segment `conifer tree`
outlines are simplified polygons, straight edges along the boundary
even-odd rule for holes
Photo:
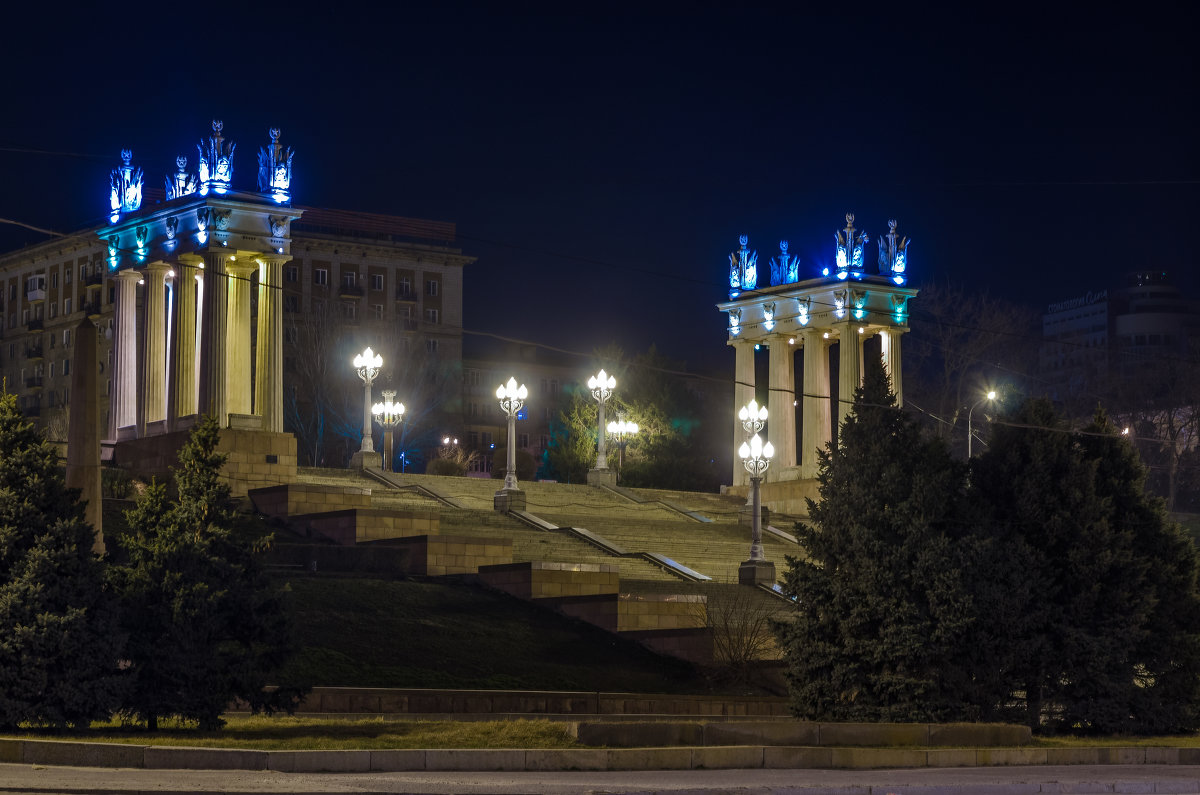
[[[820,452],[819,501],[808,501],[812,524],[799,524],[796,532],[805,557],[788,559],[784,590],[797,604],[792,620],[777,625],[785,650],[792,711],[804,719],[892,721],[944,720],[974,717],[979,710],[963,700],[970,674],[964,667],[964,639],[975,616],[964,577],[972,540],[964,534],[961,510],[965,468],[951,457],[943,442],[927,435],[898,409],[882,366],[868,367],[864,383],[856,392],[854,408],[841,427],[837,448]]]
[[[22,722],[59,726],[80,725],[109,716],[116,703],[120,643],[113,595],[105,581],[104,565],[92,552],[94,529],[86,523],[77,490],[67,488],[53,449],[19,411],[14,395],[0,393],[0,534],[0,726],[13,727]]]
[[[125,603],[130,685],[124,710],[155,730],[159,718],[172,715],[210,729],[221,726],[220,715],[235,698],[257,710],[291,709],[298,691],[285,688],[268,693],[263,689],[291,652],[289,619],[283,605],[284,592],[271,584],[265,575],[261,559],[269,540],[256,526],[237,523],[228,486],[219,476],[225,457],[216,451],[220,433],[215,420],[208,416],[198,424],[180,454],[174,478],[178,496],[171,501],[164,486],[153,483],[126,516],[131,530],[119,540],[130,560],[118,576]]]

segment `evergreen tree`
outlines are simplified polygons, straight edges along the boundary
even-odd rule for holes
[[[1145,493],[1146,472],[1133,449],[1100,413],[1082,434],[1066,428],[1045,399],[1027,401],[995,427],[988,451],[974,462],[971,485],[993,549],[977,597],[989,606],[990,621],[981,625],[975,648],[991,662],[993,675],[1008,680],[1014,702],[1030,727],[1087,732],[1140,732],[1194,730],[1200,698],[1200,654],[1196,555],[1189,540],[1168,520],[1162,501]]]
[[[120,645],[113,595],[106,584],[103,563],[92,554],[94,530],[85,520],[77,489],[68,489],[54,450],[20,413],[14,395],[0,393],[0,532],[0,726],[12,728],[21,722],[59,726],[80,725],[109,716],[116,702]]]
[[[261,561],[269,540],[260,527],[236,521],[228,488],[219,475],[225,457],[216,452],[219,432],[215,419],[207,417],[198,425],[181,451],[174,476],[178,497],[170,501],[164,485],[153,483],[126,516],[131,530],[119,540],[130,558],[118,577],[125,602],[130,684],[124,710],[156,729],[159,717],[173,715],[211,729],[221,725],[220,715],[236,697],[257,710],[291,709],[299,692],[285,687],[267,694],[263,689],[291,652],[290,629],[281,591],[267,580]]]
[[[788,560],[784,591],[797,602],[793,619],[777,625],[785,650],[793,713],[806,719],[888,721],[948,720],[975,717],[980,710],[963,700],[971,677],[964,654],[965,638],[975,615],[965,579],[973,542],[963,531],[962,499],[965,470],[941,441],[925,434],[898,409],[882,366],[869,367],[851,413],[840,429],[838,448],[820,452],[819,502],[808,501],[812,524],[797,525],[798,540],[808,555]]]

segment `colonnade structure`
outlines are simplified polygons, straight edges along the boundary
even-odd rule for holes
[[[729,300],[716,306],[727,318],[727,344],[735,348],[735,383],[733,407],[728,416],[733,424],[733,450],[745,441],[745,433],[736,418],[737,409],[756,398],[756,351],[768,351],[767,439],[775,446],[775,464],[767,473],[767,482],[811,480],[817,476],[818,452],[835,438],[836,430],[852,408],[854,391],[862,382],[864,342],[878,335],[882,358],[898,400],[902,405],[901,336],[908,331],[908,301],[919,292],[906,286],[909,241],[896,233],[896,221],[889,221],[889,232],[879,237],[877,266],[869,269],[865,261],[868,235],[854,227],[854,215],[846,214],[846,228],[836,233],[835,264],[806,279],[797,256],[788,253],[788,241],[781,241],[779,254],[769,262],[769,284],[759,285],[757,253],[749,249],[747,236],[740,237],[739,249],[730,254]],[[799,494],[789,495],[787,489],[775,489],[777,509],[792,510],[800,507]],[[830,356],[832,345],[838,348],[836,412],[833,401]],[[748,474],[735,457],[732,482],[735,487],[748,487]],[[798,350],[803,356],[801,391],[796,390],[795,357]],[[797,448],[797,407],[800,415],[800,436]]]
[[[98,233],[107,247],[107,275],[115,290],[109,420],[106,438],[120,450],[122,444],[172,435],[190,428],[201,415],[212,414],[222,429],[283,436],[282,266],[291,259],[289,227],[302,213],[289,205],[292,153],[279,144],[279,130],[271,130],[271,144],[260,150],[258,191],[237,191],[232,185],[234,144],[223,139],[221,122],[214,122],[212,136],[199,145],[198,174],[188,173],[184,156],[177,159],[177,172],[166,177],[166,201],[149,208],[141,208],[141,170],[130,167],[130,152],[122,152],[124,165],[113,172],[110,225]],[[257,474],[267,474],[266,464],[287,465],[288,443],[241,437],[256,453],[244,460],[264,465]],[[132,455],[147,457],[154,446],[127,445]],[[296,442],[289,435],[292,472]]]

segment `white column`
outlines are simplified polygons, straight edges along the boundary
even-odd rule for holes
[[[903,394],[901,360],[901,331],[896,329],[884,329],[879,332],[881,343],[883,363],[891,381],[892,390],[896,397],[898,407],[903,407]]]
[[[733,340],[728,343],[735,348],[735,372],[734,405],[729,417],[733,427],[733,445],[730,451],[736,451],[746,439],[746,434],[738,418],[738,411],[755,398],[755,372],[753,343],[746,340]],[[735,453],[733,457],[733,470],[732,485],[748,485],[750,476]]]
[[[861,383],[862,375],[862,339],[858,332],[858,325],[855,321],[838,324],[839,340],[839,398],[837,414],[837,432],[853,407],[854,393]]]
[[[796,466],[795,401],[794,349],[789,343],[789,335],[778,334],[769,338],[769,359],[768,438],[776,449],[773,465],[766,473],[768,480],[778,480],[785,476],[785,468]]]
[[[228,413],[249,415],[252,410],[253,386],[252,382],[251,357],[252,343],[251,332],[250,279],[258,264],[240,259],[227,262],[227,330],[226,343],[227,365],[225,375],[225,388]]]
[[[197,303],[199,282],[202,277],[202,258],[196,254],[180,255],[173,284],[172,320],[173,346],[169,359],[171,372],[169,381],[170,401],[168,409],[171,414],[169,421],[170,429],[175,431],[178,418],[191,416],[197,414],[197,330],[198,326]]]
[[[801,477],[814,479],[817,475],[818,463],[817,452],[827,446],[831,439],[829,341],[821,330],[807,329],[803,332],[803,371]]]
[[[201,320],[198,413],[214,415],[220,427],[228,427],[228,413],[226,397],[227,336],[227,309],[226,296],[227,290],[225,266],[229,256],[226,252],[209,250],[204,253],[204,275]]]
[[[116,290],[116,303],[114,317],[112,394],[110,398],[110,439],[122,438],[121,428],[137,427],[137,392],[138,368],[136,318],[136,286],[141,277],[140,273],[132,269],[126,269],[115,274]],[[123,433],[125,438],[136,432],[127,430]]]
[[[155,262],[148,265],[145,271],[143,368],[144,418],[146,425],[166,420],[166,299],[165,280],[169,267],[163,262]]]
[[[282,347],[283,334],[282,325],[282,267],[291,257],[261,257],[259,273],[254,412],[262,417],[262,430],[278,433],[283,432]]]

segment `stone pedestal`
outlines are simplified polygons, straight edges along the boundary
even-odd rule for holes
[[[739,525],[749,526],[753,526],[753,507],[748,504],[743,506],[739,510]],[[770,509],[765,505],[760,506],[761,526],[765,528],[770,522]]]
[[[602,486],[615,487],[617,483],[617,478],[615,470],[607,468],[601,469],[592,469],[587,472],[587,484],[590,486]]]
[[[350,461],[350,469],[382,469],[382,457],[380,453],[372,451],[365,451],[359,450],[354,453]]]
[[[498,512],[519,511],[525,511],[527,505],[525,493],[519,489],[502,489],[494,493],[494,510]]]
[[[775,567],[773,562],[764,560],[748,560],[741,563],[739,567],[739,583],[743,585],[758,585],[763,584],[772,585],[776,582]]]

